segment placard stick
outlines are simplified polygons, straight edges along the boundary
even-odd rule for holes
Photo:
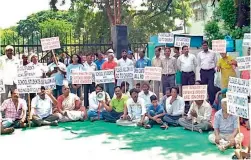
[[[31,108],[30,97],[30,93],[28,93],[28,113],[29,111],[28,122],[30,128],[31,126],[31,122],[30,124],[31,118],[30,120],[31,114]]]
[[[55,60],[57,66],[58,66],[58,62],[57,62],[54,50],[52,50],[53,57]]]
[[[194,118],[192,116],[192,133],[194,129]]]
[[[240,159],[242,159],[242,152],[241,154],[242,148],[242,141],[241,138],[239,142],[240,150]],[[238,132],[240,137],[240,132],[241,134],[240,129],[240,119],[239,121],[240,117],[236,117],[238,118]]]
[[[124,81],[125,85],[125,95],[127,92],[127,87],[126,89],[127,84],[126,86],[126,81]]]
[[[153,81],[153,93],[155,93],[156,95],[154,85],[155,81]],[[159,97],[158,95],[157,97]]]

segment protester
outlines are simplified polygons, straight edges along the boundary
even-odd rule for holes
[[[118,60],[117,59],[114,54],[114,53],[113,49],[108,49],[106,52],[105,57],[105,61],[108,61],[108,56],[112,54],[114,55],[114,61],[117,63]]]
[[[145,51],[143,50],[144,51],[140,51],[139,54],[140,59],[136,61],[136,63],[135,67],[138,68],[144,68],[148,66],[151,66],[151,60],[149,58],[145,57]]]
[[[23,66],[25,66],[29,63],[28,58],[28,54],[26,53],[25,52],[22,56]]]
[[[136,90],[137,88],[140,93],[141,90],[141,84],[139,83],[136,84]]]
[[[3,121],[1,111],[0,112],[0,136],[2,133],[2,135],[6,134],[10,134],[14,132],[16,130],[12,127],[6,128],[3,126],[2,121]]]
[[[134,67],[136,64],[136,62],[133,52],[129,50],[127,53],[129,53],[127,55],[128,59],[132,60]]]
[[[101,70],[102,68],[103,63],[107,60],[104,59],[104,56],[102,52],[98,52],[100,53],[97,53],[97,61],[96,59],[95,63],[97,67],[97,70]]]
[[[155,67],[160,67],[161,69],[161,60],[160,55],[161,49],[162,48],[159,47],[155,48],[155,56],[152,60],[152,66]],[[154,84],[152,85],[154,86],[153,91],[155,93],[157,93],[157,96],[159,100],[160,87],[161,85],[160,86],[160,81],[153,81]]]
[[[46,78],[46,74],[48,71],[48,67],[43,65],[42,63],[39,63],[38,59],[38,55],[34,53],[33,52],[30,56],[30,63],[26,66],[34,66],[35,68],[36,75],[34,76],[37,78]]]
[[[142,86],[142,90],[143,91],[139,92],[138,96],[144,100],[146,108],[148,108],[151,104],[152,106],[152,103],[150,99],[150,97],[153,95],[157,95],[149,90],[150,88],[150,86],[148,82],[143,82]]]
[[[163,108],[166,108],[166,102],[167,98],[171,96],[170,89],[171,88],[166,88],[166,92],[162,98],[161,98],[159,103],[162,107],[163,105]]]
[[[130,94],[129,89],[130,86],[128,82],[123,81],[121,84],[120,89],[121,87],[122,94],[128,97],[129,98],[130,98]],[[114,92],[113,98],[116,98],[116,94]]]

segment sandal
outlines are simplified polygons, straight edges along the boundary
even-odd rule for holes
[[[151,129],[151,125],[148,124],[143,127],[146,129]]]
[[[165,123],[163,123],[160,127],[161,129],[166,130],[169,128],[167,124]]]

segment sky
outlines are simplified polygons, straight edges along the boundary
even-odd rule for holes
[[[19,20],[26,19],[26,17],[33,13],[40,12],[38,11],[46,10],[50,9],[49,2],[51,0],[0,0],[0,28],[8,28],[8,27],[16,25],[16,24]],[[65,10],[69,8],[70,4],[69,3],[63,6],[59,6],[59,9],[61,9]],[[132,0],[134,1],[134,5],[138,6],[141,4],[142,0]]]

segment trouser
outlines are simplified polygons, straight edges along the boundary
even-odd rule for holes
[[[14,127],[15,128],[22,128],[22,126],[20,122],[20,120],[15,120],[13,121],[12,119],[8,118],[3,118],[2,120],[2,124],[4,128]]]
[[[12,84],[14,85],[5,85],[5,93],[2,93],[1,96],[1,102],[2,104],[4,100],[8,99],[9,92],[12,90],[16,89],[17,88],[16,84]]]
[[[183,117],[181,115],[177,116],[166,115],[163,117],[163,121],[167,123],[168,125],[177,126],[180,124],[178,122],[179,118]]]
[[[179,125],[189,130],[200,131],[198,130],[206,131],[211,129],[211,123],[207,121],[203,121],[200,123],[192,125],[192,120],[188,120],[184,118],[181,118],[177,121],[179,121]]]
[[[164,96],[166,93],[166,91],[167,89],[175,86],[175,74],[171,75],[166,75],[168,74],[164,75],[163,73],[162,78],[162,84],[163,90],[162,88],[163,94]]]
[[[73,89],[72,84],[69,85],[71,93],[75,94],[79,97],[81,97],[81,88],[82,86],[77,89]]]
[[[101,114],[104,112],[99,112],[99,114],[97,110],[88,110],[87,113],[89,119],[92,118],[96,118],[103,119],[103,115]]]
[[[62,86],[56,85],[56,89],[53,90],[53,94],[55,98],[60,97],[58,96],[62,95]]]
[[[237,144],[241,143],[244,139],[244,135],[242,133],[238,133],[234,139],[236,144]],[[231,139],[231,134],[221,134],[220,132],[219,137],[220,135],[220,139],[222,139],[226,141],[230,141]],[[215,134],[216,133],[213,133],[209,135],[208,139],[210,143],[216,144],[215,141],[215,137],[216,139]]]
[[[183,72],[182,70],[182,79],[181,77],[182,81],[182,85],[194,85],[195,83],[195,74],[192,70],[192,72]]]
[[[200,72],[201,83],[207,85],[208,85],[207,88],[209,97],[209,101],[212,106],[215,99],[214,83],[214,79],[215,71],[214,69],[205,70],[201,69]]]
[[[88,84],[84,85],[84,103],[85,107],[89,108],[87,107],[89,107],[89,103],[88,96],[89,98],[89,93],[92,93],[95,89],[95,83],[91,83],[93,84]]]
[[[141,120],[141,118],[137,118],[139,119],[130,120],[132,121],[120,119],[116,121],[116,124],[122,126],[137,126],[137,122],[138,124]],[[144,124],[148,123],[149,120],[148,117],[145,117],[144,122]]]
[[[160,81],[153,81],[153,85],[152,88],[153,86],[153,91],[156,95],[159,100],[160,88]]]
[[[59,122],[66,122],[75,121],[82,120],[84,117],[84,112],[80,111],[76,111],[72,110],[74,111],[65,111],[67,112],[63,115],[60,113],[56,113],[55,115],[59,118]]]
[[[105,110],[103,112],[102,110],[102,115],[103,119],[104,119],[109,122],[114,123],[116,123],[116,120],[120,119],[120,118],[123,114],[123,112],[117,112],[114,110],[110,111],[110,112]]]
[[[106,91],[109,95],[111,99],[112,98],[114,94],[114,90],[115,84],[113,83],[106,83],[105,86],[105,93]]]
[[[154,117],[155,116],[163,113],[163,110],[162,110],[158,112],[154,111],[155,110],[150,110],[148,114],[150,114],[151,117]],[[152,126],[152,125],[157,124],[157,122],[151,119],[150,118],[148,124]],[[164,117],[160,117],[161,119]]]
[[[48,125],[50,125],[50,123],[55,121],[59,119],[59,117],[55,115],[48,115],[50,116],[43,118],[38,117],[40,116],[34,115],[32,117],[32,122],[33,122],[35,126]]]

